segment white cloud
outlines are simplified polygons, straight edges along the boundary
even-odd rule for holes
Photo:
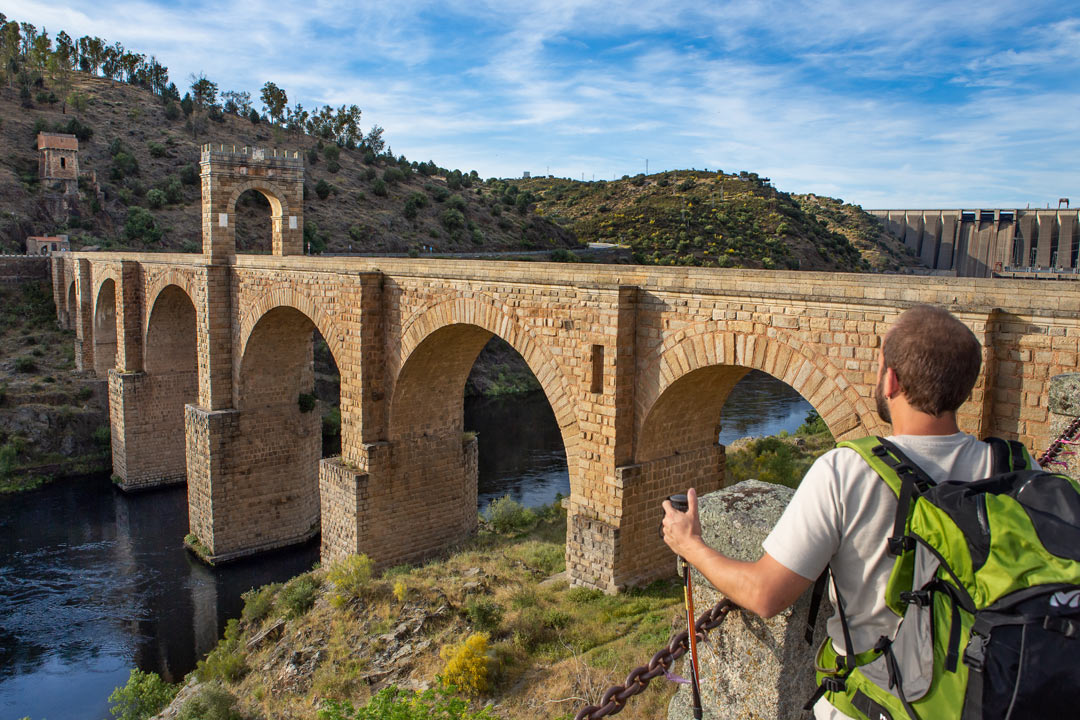
[[[518,175],[525,169],[587,179],[640,172],[648,156],[651,169],[702,167],[757,171],[785,190],[831,193],[869,205],[993,205],[1077,193],[1070,163],[1080,145],[1079,19],[1049,3],[1033,2],[1022,8],[1003,2],[852,3],[843,0],[625,3],[575,0],[363,3],[325,2],[279,6],[256,2],[164,6],[143,0],[68,7],[31,0],[8,0],[7,14],[74,35],[95,34],[160,57],[181,87],[190,73],[203,71],[224,89],[248,89],[256,98],[263,81],[272,80],[305,105],[358,103],[366,125],[381,124],[396,152],[490,175]]]

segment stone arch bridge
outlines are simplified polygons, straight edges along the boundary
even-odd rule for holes
[[[109,378],[114,471],[123,489],[187,481],[191,530],[211,559],[226,560],[321,535],[323,561],[362,551],[382,566],[423,559],[468,536],[476,528],[477,439],[463,433],[463,386],[477,353],[496,334],[519,352],[539,380],[561,429],[570,475],[566,561],[572,583],[612,591],[665,575],[672,563],[657,535],[661,499],[691,485],[708,492],[724,485],[725,449],[716,442],[728,392],[749,369],[763,370],[789,384],[818,410],[837,439],[884,432],[872,399],[880,336],[899,312],[920,301],[945,305],[973,329],[984,345],[984,371],[959,417],[966,431],[1021,439],[1036,450],[1049,442],[1048,377],[1076,369],[1080,326],[1080,291],[1065,283],[926,277],[390,258],[321,258],[296,255],[296,195],[273,202],[274,256],[235,255],[227,231],[241,184],[269,193],[290,193],[250,176],[297,160],[203,151],[204,254],[70,253],[51,259],[58,320],[76,331],[77,366]],[[312,340],[315,329],[325,339],[340,371],[342,456],[321,460],[320,413],[307,411],[297,397],[313,389]],[[229,167],[247,168],[227,183]]]

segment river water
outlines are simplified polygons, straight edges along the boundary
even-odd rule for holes
[[[238,616],[243,604],[241,592],[271,582],[282,581],[310,568],[318,558],[318,541],[214,569],[195,561],[179,544],[188,530],[186,489],[180,486],[131,496],[114,490],[107,476],[57,482],[32,492],[0,497],[0,719],[103,720],[109,717],[107,697],[114,687],[125,684],[131,667],[157,672],[173,682],[182,678],[216,643],[228,618]],[[467,399],[466,427],[479,435],[479,506],[506,493],[529,507],[553,501],[557,493],[569,494],[569,482],[560,435],[552,411],[542,394],[502,399]],[[752,373],[735,387],[725,406],[721,443],[745,436],[794,431],[811,407],[789,387],[761,373]]]

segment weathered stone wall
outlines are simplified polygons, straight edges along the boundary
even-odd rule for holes
[[[317,412],[302,412],[294,402],[249,410],[205,412],[188,404],[186,419],[190,525],[193,532],[207,549],[212,560],[223,561],[303,541],[314,536],[319,530],[318,468],[321,451],[321,418]]]
[[[46,257],[0,255],[0,284],[17,284],[25,282],[42,281],[50,280],[50,259]]]
[[[670,551],[662,541],[658,532],[662,502],[670,495],[684,492],[692,486],[701,494],[712,492],[723,487],[725,475],[725,448],[714,441],[711,445],[630,466],[621,466],[616,469],[615,494],[621,501],[623,522],[610,533],[615,539],[614,568],[593,579],[593,585],[616,579],[606,590],[616,590],[623,587],[642,585],[671,574]],[[591,577],[589,561],[582,549],[582,541],[578,540],[574,545],[573,555],[568,549],[568,568],[573,568],[571,575],[577,578]]]
[[[184,373],[151,374],[143,373],[121,373],[114,369],[109,371],[109,398],[112,433],[113,473],[124,491],[186,482],[186,455],[184,405],[193,400],[197,392],[197,375],[194,370]]]
[[[320,474],[323,542],[321,556],[323,562],[332,562],[350,554],[366,554],[381,568],[431,557],[464,540],[477,529],[477,437],[462,436],[460,431],[451,429],[435,434],[368,446],[364,471],[344,464],[339,458],[322,460]]]

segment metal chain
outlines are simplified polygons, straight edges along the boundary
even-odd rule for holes
[[[1065,445],[1075,444],[1074,440],[1080,429],[1080,418],[1076,418],[1065,429],[1060,436],[1051,443],[1047,449],[1038,459],[1038,464],[1044,468],[1049,463],[1055,463],[1058,455],[1063,449]]]
[[[575,715],[575,720],[594,720],[619,713],[624,707],[628,699],[645,691],[651,680],[664,674],[672,668],[675,661],[682,657],[689,649],[689,631],[682,631],[671,638],[666,646],[658,651],[651,659],[648,664],[636,667],[628,675],[624,684],[611,686],[602,696],[598,705],[590,705],[583,708]],[[699,617],[695,623],[696,636],[703,641],[709,632],[722,624],[729,613],[738,606],[727,599],[723,599]]]

